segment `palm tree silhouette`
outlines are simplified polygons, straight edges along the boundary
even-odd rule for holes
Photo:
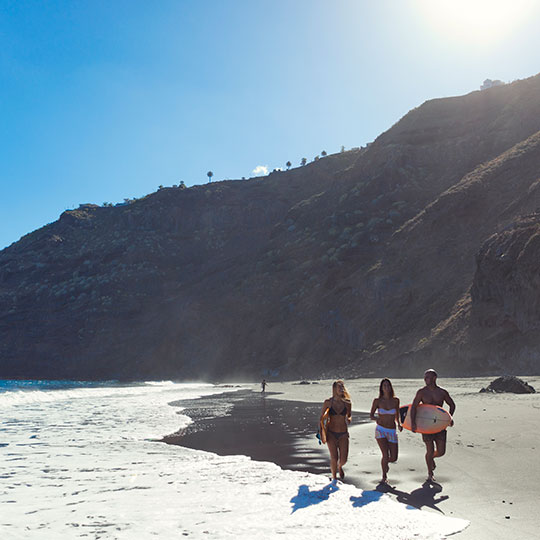
[[[214,172],[211,171],[207,172],[207,175],[209,179],[209,184],[211,181],[212,176],[213,178],[213,173]]]
[[[293,164],[289,161],[287,161],[286,165],[288,170],[289,168],[290,170],[290,168],[292,165]]]

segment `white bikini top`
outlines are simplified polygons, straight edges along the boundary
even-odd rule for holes
[[[388,410],[384,409],[380,407],[378,408],[379,414],[390,414],[395,415],[396,411],[396,409],[395,408]]]

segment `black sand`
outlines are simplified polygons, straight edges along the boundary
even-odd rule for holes
[[[286,469],[325,474],[329,474],[329,457],[326,445],[318,445],[315,437],[322,405],[268,398],[272,393],[265,394],[248,391],[237,392],[206,397],[195,400],[175,402],[171,405],[186,407],[182,412],[193,418],[193,423],[180,432],[164,437],[163,442],[200,450],[213,452],[220,455],[246,455],[255,460],[272,462]],[[367,421],[367,415],[355,412],[356,421]]]

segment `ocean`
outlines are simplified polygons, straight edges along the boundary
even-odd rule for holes
[[[243,455],[222,455],[158,442],[163,436],[176,432],[193,421],[176,402],[191,402],[195,407],[199,398],[253,387],[241,384],[231,388],[202,383],[149,382],[128,384],[61,381],[0,381],[0,409],[2,413],[0,428],[0,532],[2,539],[64,538],[119,539],[174,538],[270,538],[321,539],[340,532],[353,539],[440,539],[466,527],[466,521],[408,507],[377,491],[363,491],[349,484],[331,484],[325,475],[283,469],[271,462],[255,461]],[[213,414],[226,416],[228,408],[222,404]]]

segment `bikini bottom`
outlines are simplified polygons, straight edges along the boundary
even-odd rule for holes
[[[348,431],[342,432],[336,432],[328,430],[328,434],[333,436],[336,440],[339,440],[341,437],[346,435],[348,439],[349,435]]]

